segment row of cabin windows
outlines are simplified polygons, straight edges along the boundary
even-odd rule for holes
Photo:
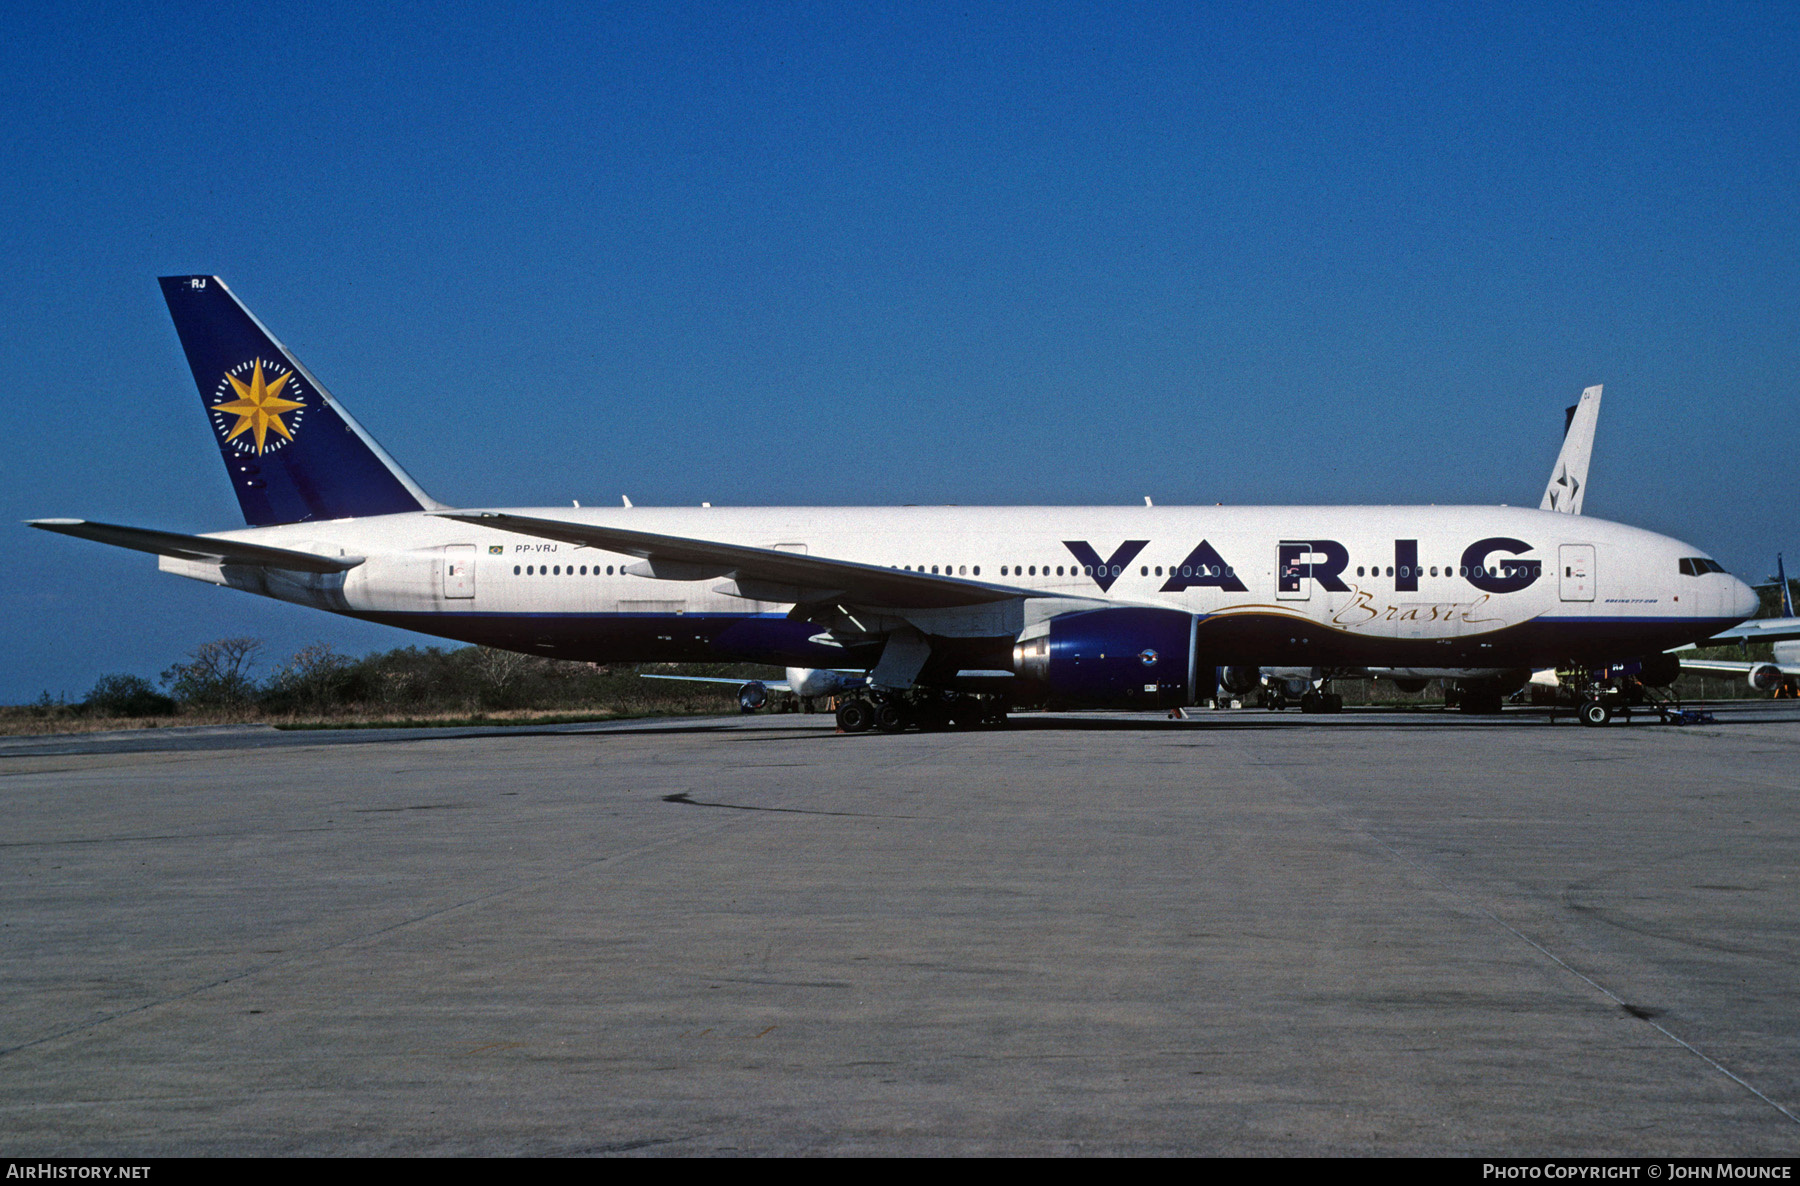
[[[1541,575],[1541,562],[1527,562],[1484,567],[1442,566],[1442,576],[1508,576]],[[1235,569],[1230,566],[1169,566],[1168,576],[1205,577],[1236,576]],[[1042,571],[1043,576],[1085,575],[1109,576],[1108,566],[1054,566],[1044,565]],[[1435,577],[1441,575],[1439,566],[1401,566],[1397,569],[1401,578],[1429,575]],[[1001,566],[1001,576],[1039,576],[1039,566]],[[1378,577],[1384,575],[1381,566],[1357,566],[1356,575]],[[1164,576],[1164,566],[1140,566],[1140,576]],[[1109,574],[1115,577],[1122,575],[1122,566],[1112,565]],[[1397,567],[1389,565],[1385,570],[1385,576],[1395,577]]]
[[[1541,574],[1541,562],[1486,567],[1458,566],[1454,575],[1518,576]],[[514,565],[514,575],[590,575],[590,566],[532,565]],[[1232,566],[1169,566],[1168,575],[1215,577],[1236,575]],[[1680,561],[1683,574],[1698,575],[1702,572],[1725,572],[1723,568],[1710,559],[1692,558]],[[1109,576],[1107,565],[1087,566],[1060,565],[1054,567],[1054,575]],[[931,565],[930,574],[980,576],[981,566]],[[1039,576],[1039,566],[1003,566],[1000,571],[1001,576]],[[1357,566],[1357,576],[1382,576],[1381,566]],[[1439,576],[1439,566],[1417,566],[1417,576]],[[1397,570],[1402,578],[1413,576],[1412,567],[1403,565]],[[927,566],[900,566],[906,571],[927,572]],[[1114,577],[1122,575],[1122,566],[1112,565],[1109,574]],[[1140,576],[1151,576],[1152,566],[1140,566]],[[601,566],[594,564],[591,575],[603,575]],[[1164,576],[1164,566],[1154,566],[1154,575]],[[1385,575],[1393,578],[1397,569],[1386,566]],[[614,575],[614,565],[604,567],[604,575]],[[1453,576],[1451,566],[1443,566],[1443,576]],[[1044,576],[1052,575],[1052,566],[1041,567]]]
[[[1442,566],[1442,576],[1510,577],[1541,576],[1542,563],[1538,561],[1529,561],[1487,566]],[[1400,566],[1389,566],[1385,567],[1385,575],[1392,578],[1397,573],[1402,578],[1433,576],[1440,576],[1440,566]],[[1371,566],[1367,575],[1375,577],[1384,576],[1384,569],[1380,566]],[[1355,573],[1360,577],[1364,575],[1364,566],[1359,566]]]
[[[522,568],[516,564],[513,569],[514,575],[577,575],[577,567],[573,565],[561,566],[527,565]],[[592,568],[592,575],[603,575],[601,566],[595,564]],[[579,575],[589,575],[589,566],[584,565],[579,567]],[[614,575],[614,566],[609,565],[604,568],[604,575]]]

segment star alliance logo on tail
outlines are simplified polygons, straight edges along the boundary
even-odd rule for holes
[[[242,455],[260,457],[293,441],[307,407],[299,379],[289,367],[258,358],[242,362],[222,376],[209,412],[223,443]]]

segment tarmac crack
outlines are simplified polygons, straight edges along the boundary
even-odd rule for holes
[[[1762,1091],[1719,1061],[1685,1040],[1655,1019],[1657,1010],[1629,1002],[1502,918],[1484,903],[1454,885],[1440,873],[1410,857],[1375,833],[1367,824],[1350,818],[1341,808],[1324,800],[1309,788],[1300,786],[1283,776],[1276,763],[1264,763],[1257,754],[1246,754],[1249,763],[1266,766],[1292,789],[1310,797],[1395,860],[1434,882],[1448,894],[1537,952],[1556,966],[1595,990],[1623,1012],[1649,1026],[1671,1042],[1693,1055],[1795,1124],[1800,1126],[1800,1116]]]
[[[917,817],[885,815],[867,813],[763,806],[694,800],[690,796],[690,792],[680,792],[663,796],[663,801],[693,806],[745,811],[804,814],[865,818],[894,819],[912,819]]]

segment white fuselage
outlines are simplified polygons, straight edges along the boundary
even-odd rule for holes
[[[964,610],[895,612],[930,638],[1008,640],[1035,622],[1089,603],[1163,607],[1201,616],[1217,634],[1220,662],[1354,662],[1415,667],[1555,663],[1574,654],[1657,649],[1703,636],[1754,611],[1755,593],[1725,572],[1684,575],[1678,561],[1706,553],[1669,537],[1606,521],[1521,507],[1262,507],[546,508],[514,513],[788,551],[844,561],[951,575],[1035,594]],[[347,573],[322,575],[276,572],[162,558],[165,571],[444,636],[582,658],[731,657],[843,667],[827,650],[718,646],[714,625],[749,618],[787,620],[789,605],[745,599],[719,579],[667,580],[627,573],[638,558],[415,513],[218,532],[218,537],[322,554],[366,557]]]

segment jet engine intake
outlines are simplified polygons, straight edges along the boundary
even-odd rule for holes
[[[752,713],[764,707],[768,701],[768,692],[766,686],[760,681],[752,680],[741,686],[738,695],[741,712]]]
[[[1757,692],[1771,692],[1777,689],[1783,680],[1780,667],[1771,663],[1760,663],[1751,667],[1747,675],[1750,687]]]
[[[1235,696],[1243,696],[1253,691],[1261,684],[1261,668],[1249,666],[1234,666],[1222,668],[1220,682],[1227,692]]]

